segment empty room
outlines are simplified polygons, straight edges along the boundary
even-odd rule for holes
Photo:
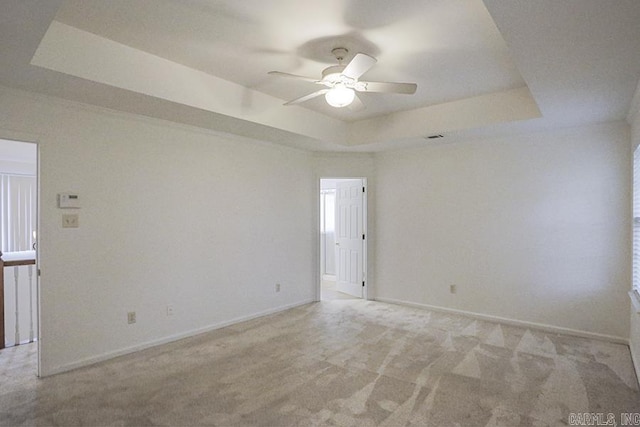
[[[640,2],[636,0],[328,0],[322,3],[296,0],[4,0],[0,2],[0,267],[0,426],[28,425],[417,426],[640,425]]]

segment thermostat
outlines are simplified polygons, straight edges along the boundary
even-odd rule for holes
[[[79,194],[75,193],[59,193],[58,196],[58,207],[63,209],[66,208],[80,208]]]

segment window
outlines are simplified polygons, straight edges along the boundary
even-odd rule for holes
[[[633,288],[629,295],[637,312],[640,313],[640,146],[635,149],[633,159],[633,214],[632,237],[633,243],[632,266],[632,284]]]
[[[2,238],[0,250],[4,253],[11,252],[32,250],[35,242],[36,218],[36,177],[26,175],[0,174],[0,192],[1,234]]]

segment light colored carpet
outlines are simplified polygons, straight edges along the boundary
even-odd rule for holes
[[[317,425],[366,426],[421,426],[468,425],[473,426],[568,425],[570,413],[613,413],[618,420],[622,412],[640,412],[640,395],[627,346],[507,326],[423,310],[355,299],[315,303],[48,378],[34,379],[34,345],[3,349],[0,355],[0,425],[180,425],[226,425],[300,426]]]
[[[347,294],[341,292],[337,290],[336,281],[334,280],[323,280],[321,286],[321,300],[326,301],[331,301],[337,299],[357,299],[354,296]]]

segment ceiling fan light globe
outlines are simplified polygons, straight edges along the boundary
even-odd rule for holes
[[[328,104],[333,107],[338,108],[346,107],[352,103],[355,97],[355,92],[351,89],[347,88],[342,85],[337,85],[325,94],[325,98]]]

